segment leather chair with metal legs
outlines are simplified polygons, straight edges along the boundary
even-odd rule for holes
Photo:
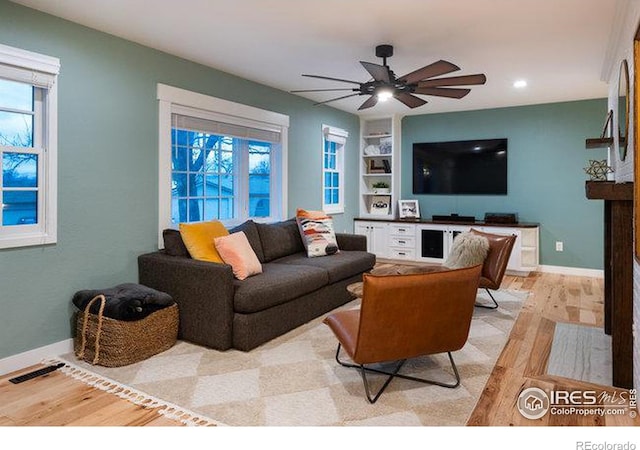
[[[468,337],[482,265],[467,268],[415,274],[377,276],[369,274],[363,276],[363,294],[360,309],[335,312],[325,318],[324,323],[328,325],[339,341],[335,359],[342,366],[359,369],[363,381],[367,400],[374,404],[392,380],[396,377],[451,388],[457,387],[460,383],[460,377],[451,353],[465,346]],[[420,378],[399,373],[406,360],[425,355],[433,355],[446,352],[451,364],[455,381],[449,382]],[[367,373],[386,374],[387,378],[378,392],[372,394]],[[395,362],[391,370],[385,370],[379,363]],[[344,361],[339,357],[342,349],[352,361]]]
[[[490,309],[494,309],[498,308],[498,304],[490,290],[498,290],[502,282],[516,239],[517,235],[501,235],[482,232],[472,228],[470,231],[475,234],[486,237],[489,242],[489,251],[482,267],[482,273],[480,279],[479,288],[486,290],[494,305],[489,305],[477,303],[475,306]]]

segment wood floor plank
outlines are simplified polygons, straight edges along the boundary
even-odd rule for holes
[[[46,415],[33,420],[26,421],[24,425],[31,425],[38,424],[38,426],[64,426],[69,425],[75,421],[102,408],[113,401],[110,394],[94,389],[91,390],[80,396],[68,397],[66,401],[59,404],[55,410]]]
[[[65,425],[82,426],[145,426],[149,424],[168,426],[184,426],[180,422],[163,417],[154,409],[144,408],[116,396],[87,385],[60,372],[56,372],[18,384],[9,383],[8,379],[18,374],[38,369],[42,366],[35,366],[25,370],[4,376],[0,383],[0,416],[1,414],[0,426],[61,426]]]
[[[502,390],[505,386],[504,380],[507,369],[501,366],[495,366],[475,408],[467,422],[468,426],[483,426],[489,423],[495,412]]]
[[[542,318],[539,323],[536,334],[535,341],[535,349],[532,349],[529,359],[523,374],[526,377],[536,376],[546,373],[547,364],[551,349],[555,328],[555,322],[544,318]]]

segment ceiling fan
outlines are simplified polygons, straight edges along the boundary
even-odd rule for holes
[[[423,105],[428,102],[414,94],[461,99],[470,92],[470,88],[450,88],[450,86],[480,85],[486,83],[486,76],[482,74],[435,78],[461,69],[457,66],[447,61],[441,60],[416,70],[400,77],[396,77],[394,73],[387,64],[387,59],[393,55],[393,45],[377,45],[376,50],[376,56],[383,59],[383,65],[368,62],[360,61],[362,65],[371,76],[373,80],[362,83],[355,81],[316,75],[303,74],[302,76],[358,85],[357,88],[311,89],[290,91],[294,93],[332,91],[352,91],[353,93],[314,104],[319,105],[355,96],[366,95],[371,96],[357,109],[362,110],[375,106],[380,101],[385,101],[391,97],[395,98],[410,108],[415,108]]]

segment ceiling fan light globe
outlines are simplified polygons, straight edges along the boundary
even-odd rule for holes
[[[377,90],[376,94],[378,101],[383,102],[393,97],[393,92],[387,89]]]

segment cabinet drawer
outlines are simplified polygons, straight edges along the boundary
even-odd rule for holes
[[[415,259],[415,251],[413,248],[401,249],[395,248],[393,248],[389,250],[389,254],[391,259],[404,259],[411,260]]]
[[[415,249],[415,239],[413,236],[407,237],[389,236],[389,245],[392,247],[408,248]]]
[[[411,237],[415,236],[415,225],[411,224],[410,225],[396,224],[389,224],[389,231],[390,235],[395,236],[411,236]]]

